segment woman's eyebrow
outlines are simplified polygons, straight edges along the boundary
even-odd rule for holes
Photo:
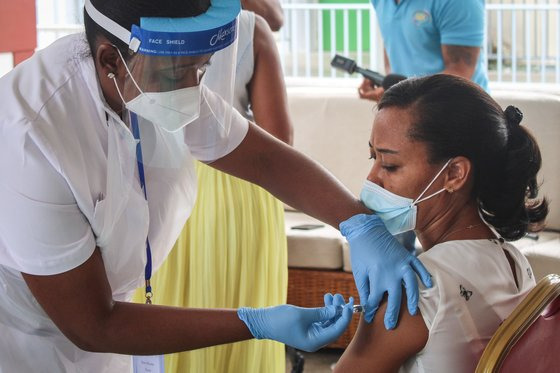
[[[391,154],[398,154],[399,152],[400,151],[390,149],[380,148],[376,148],[375,150],[380,153]],[[371,150],[372,148],[373,150],[373,145],[368,140],[368,144]]]
[[[389,149],[381,148],[377,148],[375,149],[378,153],[393,154],[398,154],[399,152],[400,151]]]

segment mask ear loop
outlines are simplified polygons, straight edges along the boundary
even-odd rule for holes
[[[442,168],[436,175],[428,185],[421,193],[418,197],[412,204],[412,206],[413,206],[421,202],[431,198],[436,195],[441,193],[447,189],[443,188],[440,190],[426,197],[422,198],[421,198],[424,194],[431,186],[437,179],[440,175],[446,168],[449,165],[453,158],[451,158],[446,162]]]
[[[135,86],[140,93],[141,95],[145,95],[133,77],[119,49],[114,45],[113,45],[121,59],[127,72]],[[111,73],[108,74],[108,78],[112,79],[119,95],[122,101],[126,104],[126,102],[117,84],[115,74],[111,72]]]
[[[478,210],[477,208],[478,214],[481,220],[490,230],[500,242],[503,242],[504,240],[500,234],[496,231],[496,229],[485,220],[482,214],[481,208],[479,206]]]

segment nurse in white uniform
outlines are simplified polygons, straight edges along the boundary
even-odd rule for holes
[[[157,269],[167,255],[191,211],[197,193],[192,157],[219,169],[263,186],[282,200],[334,226],[358,214],[372,213],[320,166],[242,118],[230,105],[235,56],[238,0],[161,1],[87,0],[85,8],[86,40],[81,34],[64,37],[22,64],[0,80],[0,298],[0,372],[104,372],[153,371],[163,370],[161,354],[256,338],[272,339],[312,352],[339,337],[352,318],[351,300],[339,314],[332,304],[312,310],[285,305],[263,309],[215,310],[187,309],[127,303],[133,290],[144,284],[147,304],[158,291],[150,286],[151,269]],[[365,319],[373,318],[379,296],[390,289],[388,319],[396,319],[400,303],[401,281],[405,280],[411,313],[415,311],[418,294],[415,271],[429,287],[429,275],[419,261],[393,240],[378,217],[372,214],[346,222],[346,230],[353,234],[352,255],[355,277],[362,301],[369,311]],[[203,85],[204,70],[215,52],[231,56],[232,67],[221,71],[224,90],[214,93]]]

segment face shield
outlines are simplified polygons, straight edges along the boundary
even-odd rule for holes
[[[129,56],[121,56],[128,72],[121,90],[114,80],[126,109],[136,115],[140,121],[148,121],[155,127],[174,133],[201,117],[201,107],[210,113],[203,113],[206,117],[210,116],[219,128],[220,136],[227,136],[231,123],[234,76],[237,48],[237,20],[240,10],[239,0],[227,0],[213,1],[207,12],[195,17],[173,18],[141,17],[139,25],[133,25],[131,31],[127,30],[95,9],[90,0],[86,0],[85,7],[88,14],[97,24],[129,45]],[[206,95],[201,87],[206,68],[214,59],[220,59],[220,65],[213,77],[221,82],[220,88],[214,90],[228,105],[220,105],[219,109],[213,110],[212,106],[205,103]]]

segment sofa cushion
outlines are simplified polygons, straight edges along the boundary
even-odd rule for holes
[[[341,269],[343,264],[342,257],[342,246],[343,238],[339,231],[334,228],[300,212],[290,211],[285,211],[285,220],[288,248],[288,266],[294,268],[340,269]],[[312,225],[311,229],[296,229],[305,225]],[[314,229],[313,226],[319,226]]]

